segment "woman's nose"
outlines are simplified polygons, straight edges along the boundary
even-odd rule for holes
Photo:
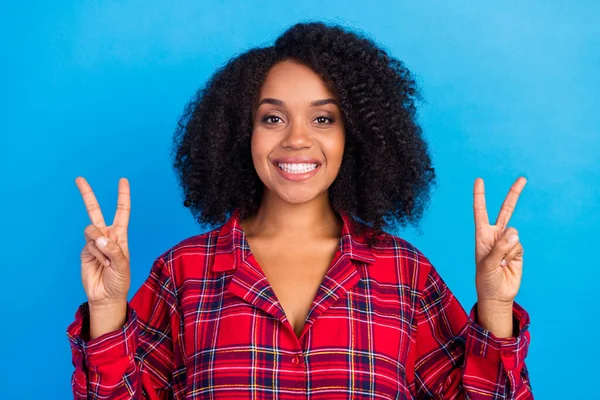
[[[301,122],[296,121],[291,123],[287,131],[282,143],[284,147],[299,148],[304,148],[312,146],[312,139],[308,128]]]

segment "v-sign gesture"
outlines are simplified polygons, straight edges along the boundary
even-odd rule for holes
[[[125,304],[130,283],[130,268],[127,232],[130,213],[130,187],[127,179],[123,178],[119,179],[117,208],[113,223],[110,227],[106,225],[98,202],[90,186],[83,177],[77,177],[76,183],[82,196],[89,216],[92,223],[85,228],[84,233],[86,244],[81,253],[81,269],[82,281],[88,300],[90,308],[110,306],[116,304]]]
[[[504,305],[510,309],[519,289],[522,277],[523,257],[523,247],[520,243],[517,230],[511,227],[507,228],[510,219],[515,208],[519,197],[527,181],[525,177],[520,177],[512,186],[501,208],[500,212],[494,225],[490,225],[487,213],[483,179],[477,177],[474,187],[474,204],[475,232],[476,286],[479,303],[493,304],[500,307]]]

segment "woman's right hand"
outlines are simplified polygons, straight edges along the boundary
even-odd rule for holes
[[[130,266],[128,246],[127,231],[130,213],[130,188],[127,178],[119,179],[118,191],[117,210],[111,226],[106,226],[99,204],[90,186],[83,177],[77,177],[75,181],[83,198],[89,216],[92,223],[85,228],[84,233],[86,244],[81,253],[81,273],[83,286],[88,299],[90,309],[101,310],[99,309],[113,310],[126,308],[127,296],[130,284]],[[108,238],[106,246],[101,246],[103,238]],[[114,313],[107,311],[108,315]]]

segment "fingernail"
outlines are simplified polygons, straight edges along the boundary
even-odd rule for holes
[[[107,245],[108,241],[109,240],[105,237],[101,236],[96,240],[96,244],[100,247],[105,247]]]
[[[507,238],[510,243],[513,244],[517,243],[517,242],[519,239],[518,235],[514,234],[512,234]]]
[[[502,265],[503,267],[507,265],[507,263],[505,259],[502,259],[500,265],[501,263],[501,267]]]

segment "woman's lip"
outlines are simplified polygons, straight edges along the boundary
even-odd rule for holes
[[[286,157],[278,158],[271,161],[276,165],[280,163],[284,163],[295,164],[300,163],[315,164],[319,165],[322,163],[318,160],[313,158],[303,157],[295,156],[297,157]]]
[[[274,167],[284,179],[292,181],[302,181],[307,180],[313,177],[319,170],[321,165],[318,162],[316,168],[312,170],[305,173],[297,174],[299,173],[289,173],[283,170],[274,162],[273,165]]]

